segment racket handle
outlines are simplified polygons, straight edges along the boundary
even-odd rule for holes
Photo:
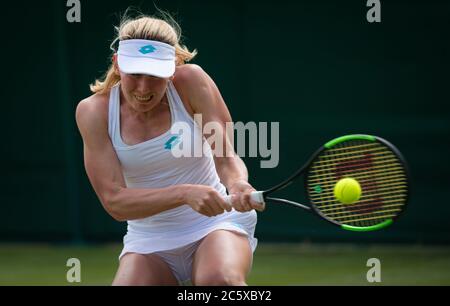
[[[251,193],[251,199],[256,202],[259,203],[265,204],[263,203],[265,203],[263,195],[263,192],[261,191],[255,191]]]
[[[263,192],[261,191],[253,191],[250,196],[252,200],[258,203],[260,203],[264,204]],[[231,205],[231,199],[232,195],[228,195],[224,197],[225,201]]]
[[[225,201],[230,205],[232,205],[231,199],[232,197],[232,195],[226,195],[224,198]]]

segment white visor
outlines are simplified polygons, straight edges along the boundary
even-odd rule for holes
[[[173,75],[175,71],[175,48],[172,46],[158,41],[135,39],[131,39],[129,40],[124,40],[119,42],[118,55],[118,65],[121,72],[128,74],[143,74],[150,75],[162,78],[167,78]]]

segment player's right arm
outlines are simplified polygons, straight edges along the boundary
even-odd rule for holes
[[[85,169],[92,186],[104,208],[114,219],[121,221],[137,219],[148,217],[184,204],[188,204],[196,211],[208,216],[212,216],[222,213],[225,207],[224,201],[212,187],[195,185],[176,185],[165,188],[153,189],[143,189],[127,188],[121,170],[121,166],[109,137],[107,123],[107,104],[102,96],[94,95],[80,102],[77,107],[76,114],[76,121],[83,141]]]

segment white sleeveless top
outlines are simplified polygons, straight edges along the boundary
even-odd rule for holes
[[[184,129],[182,134],[172,134],[170,129],[164,133],[152,139],[133,145],[128,145],[123,142],[120,132],[120,83],[111,89],[109,103],[108,130],[112,143],[122,167],[122,171],[127,187],[132,188],[161,188],[181,184],[197,184],[211,186],[225,197],[226,190],[217,173],[210,147],[207,144],[207,151],[200,157],[175,157],[171,151],[187,139],[194,143],[194,136],[204,140],[199,127],[186,110],[173,84],[169,81],[167,95],[171,116],[171,126],[181,122],[188,125],[191,133]],[[254,236],[256,221],[256,211],[240,213],[233,210],[214,217],[208,217],[194,211],[189,205],[185,204],[146,218],[128,221],[127,233],[124,238],[124,247],[121,256],[128,252],[133,252],[145,254],[160,251],[178,248],[198,240],[202,238],[212,231],[219,229],[225,229],[234,231],[247,235],[252,249],[256,248],[257,240]]]

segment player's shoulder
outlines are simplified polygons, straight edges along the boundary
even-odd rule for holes
[[[179,86],[184,88],[192,88],[196,86],[200,86],[204,83],[208,82],[209,77],[202,67],[198,65],[194,64],[184,64],[177,67],[174,77],[174,83]]]
[[[192,108],[193,104],[197,98],[199,93],[212,92],[208,89],[215,87],[214,81],[212,79],[199,65],[193,64],[186,64],[184,65],[178,66],[176,72],[174,76],[173,83],[183,101],[187,101],[190,107]]]
[[[176,67],[175,77],[181,78],[185,77],[200,76],[206,73],[201,66],[200,66],[196,64],[184,64]]]
[[[193,105],[196,99],[197,92],[203,89],[209,87],[209,83],[213,81],[211,79],[207,74],[199,65],[193,64],[186,64],[177,66],[173,81],[173,83],[185,107],[192,116],[194,112]]]
[[[93,112],[97,114],[101,114],[102,113],[107,112],[109,99],[109,93],[99,94],[101,93],[96,93],[80,101],[77,106],[77,110],[88,112]]]
[[[109,94],[102,94],[96,93],[78,102],[76,109],[76,119],[77,123],[80,128],[98,128],[104,126],[107,122],[109,99]]]

